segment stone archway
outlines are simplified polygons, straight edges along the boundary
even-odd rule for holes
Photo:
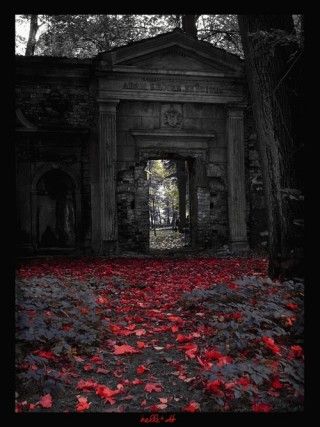
[[[146,171],[147,164],[149,160],[168,160],[185,161],[187,165],[188,183],[188,200],[189,214],[187,231],[188,233],[188,246],[196,247],[197,243],[197,230],[198,208],[197,201],[196,178],[197,180],[195,162],[196,164],[196,158],[191,156],[183,155],[178,152],[171,152],[154,149],[152,154],[149,149],[145,153],[140,153],[141,159],[135,166],[135,174],[136,204],[135,202],[137,216],[135,217],[139,218],[138,228],[139,244],[141,249],[145,251],[150,250],[149,244],[150,240],[150,226],[149,203],[149,189]]]
[[[148,160],[155,159],[183,159],[187,161],[190,169],[190,202],[191,246],[196,247],[202,246],[207,244],[208,236],[208,226],[210,218],[210,197],[207,179],[208,147],[208,142],[216,137],[214,133],[173,132],[151,131],[132,131],[132,135],[135,137],[136,143],[135,186],[135,216],[138,220],[137,227],[137,242],[140,249],[145,251],[149,249],[149,220],[148,191],[145,174],[144,170]]]
[[[33,198],[33,240],[34,248],[43,250],[51,248],[72,248],[76,247],[77,240],[78,206],[79,205],[77,189],[73,178],[65,171],[59,168],[50,168],[39,175],[34,179]]]

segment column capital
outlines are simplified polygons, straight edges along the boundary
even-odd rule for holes
[[[226,108],[228,117],[241,118],[243,118],[244,113],[244,109],[248,106],[246,104],[242,103],[228,103],[227,105],[226,103]]]
[[[115,113],[120,100],[116,99],[111,99],[113,100],[107,99],[103,99],[99,98],[97,99],[99,107],[99,112],[104,112]]]

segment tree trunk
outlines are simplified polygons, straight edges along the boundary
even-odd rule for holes
[[[152,203],[153,207],[152,208],[152,217],[153,221],[152,222],[154,234],[156,237],[156,229],[155,218],[156,214],[155,207],[155,201],[153,197]]]
[[[182,15],[182,30],[188,34],[189,34],[195,38],[197,38],[197,26],[196,28],[197,15]]]
[[[253,112],[258,139],[261,163],[264,181],[265,198],[268,218],[269,246],[269,275],[274,278],[281,276],[289,276],[302,273],[302,258],[297,246],[301,246],[301,242],[297,242],[297,236],[294,224],[298,210],[296,201],[296,207],[292,202],[301,187],[297,170],[297,164],[301,163],[296,154],[301,148],[299,129],[301,99],[299,95],[300,89],[298,77],[299,63],[293,63],[292,58],[297,58],[299,49],[298,44],[293,40],[284,42],[283,36],[294,35],[292,15],[239,15],[238,19],[247,69],[247,77],[252,100]]]
[[[158,206],[158,215],[160,228],[162,225],[162,221],[161,216],[160,209]]]
[[[179,231],[182,233],[186,225],[186,172],[185,161],[183,160],[177,160],[176,164],[177,170],[177,181],[179,197]]]
[[[26,49],[25,56],[33,56],[35,51],[36,43],[36,35],[39,27],[38,22],[38,15],[30,15],[30,24],[29,35],[27,44]]]
[[[170,226],[170,210],[169,201],[167,198],[165,202],[166,204],[166,225],[169,226]]]

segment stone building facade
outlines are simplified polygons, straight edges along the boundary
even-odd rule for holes
[[[145,168],[149,159],[183,159],[187,161],[190,179],[190,206],[191,242],[194,247],[217,247],[227,243],[233,252],[264,244],[266,225],[262,193],[261,174],[245,79],[243,62],[236,56],[196,40],[179,30],[105,52],[90,60],[43,57],[16,57],[16,169],[18,246],[20,253],[40,253],[55,248],[76,253],[104,255],[124,251],[147,251],[149,246],[148,189]]]

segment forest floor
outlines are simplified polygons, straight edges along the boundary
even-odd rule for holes
[[[82,257],[77,259],[67,258],[25,260],[17,267],[16,284],[17,335],[16,340],[16,412],[127,412],[150,413],[213,412],[290,412],[303,410],[304,370],[303,339],[303,281],[299,279],[281,282],[267,279],[267,261],[263,258],[219,258],[205,257],[178,259],[118,258],[110,259]]]
[[[157,228],[154,233],[154,230],[150,230],[150,249],[161,250],[183,249],[187,245],[189,244],[189,235],[184,233],[180,233],[177,231],[175,231],[171,228]]]

